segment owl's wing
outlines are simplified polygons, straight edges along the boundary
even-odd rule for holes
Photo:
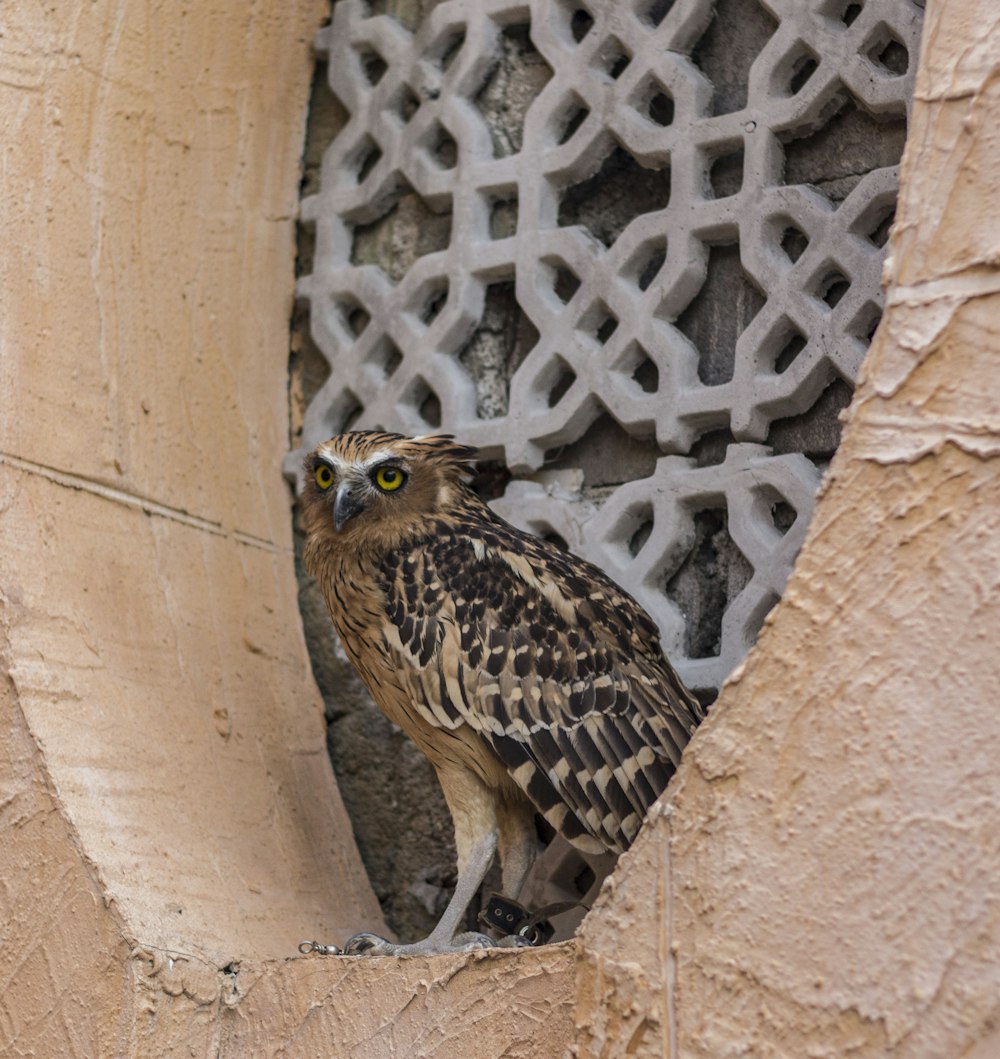
[[[384,568],[388,641],[409,673],[414,704],[434,724],[455,727],[464,722],[479,733],[544,817],[571,842],[588,851],[623,851],[633,840],[650,805],[664,789],[679,760],[681,751],[703,714],[662,655],[655,625],[638,604],[594,566],[502,523],[436,535]]]

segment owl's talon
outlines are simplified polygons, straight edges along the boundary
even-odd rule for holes
[[[497,943],[487,935],[479,932],[472,931],[454,936],[449,951],[474,951],[496,947]]]
[[[497,947],[504,948],[529,948],[534,947],[534,943],[527,938],[518,934],[508,935],[503,937],[496,942]]]
[[[371,932],[361,932],[351,937],[344,945],[343,954],[349,956],[371,956],[396,955],[402,946],[395,945],[384,938]]]
[[[342,954],[346,956],[390,956],[435,955],[473,951],[496,947],[497,943],[486,935],[476,932],[470,932],[457,935],[448,942],[441,942],[429,937],[413,944],[395,944],[376,934],[369,932],[362,932],[351,937],[344,945]]]

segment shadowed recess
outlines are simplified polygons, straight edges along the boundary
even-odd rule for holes
[[[835,202],[843,201],[867,172],[897,164],[902,154],[906,133],[905,113],[877,118],[860,109],[852,97],[845,97],[842,107],[819,129],[797,139],[794,133],[782,133],[779,138],[784,142],[785,161],[784,178],[787,184],[811,184]]]
[[[627,431],[607,412],[599,415],[578,440],[546,452],[544,465],[546,469],[578,468],[583,471],[585,486],[590,487],[619,484],[641,478],[649,477],[654,473],[660,453],[654,439],[634,436]]]
[[[840,412],[849,405],[853,391],[849,384],[838,378],[831,382],[807,411],[801,414],[773,420],[765,442],[777,455],[789,452],[801,452],[819,465],[825,465],[832,457],[840,441],[842,426],[839,419]]]
[[[522,149],[524,120],[530,106],[552,76],[552,69],[532,43],[529,23],[518,23],[504,28],[500,36],[500,56],[492,66],[487,68],[487,75],[481,88],[473,97],[473,102],[480,112],[489,129],[492,140],[494,157],[501,158],[516,154]]]
[[[699,354],[698,377],[705,385],[719,385],[733,379],[737,339],[764,305],[765,299],[742,268],[738,243],[710,247],[706,279],[699,292],[676,321],[676,326],[695,346]],[[719,305],[726,305],[726,311],[718,312]]]
[[[370,224],[354,226],[351,253],[351,265],[376,265],[384,271],[394,283],[399,283],[413,263],[420,257],[447,249],[451,239],[452,216],[450,212],[434,212],[409,185],[404,184],[396,201],[384,215]]]
[[[747,89],[750,70],[754,62],[778,27],[778,23],[755,0],[717,0],[712,20],[692,51],[691,60],[707,75],[714,89],[709,113],[716,116],[743,110],[747,104]]]
[[[486,288],[483,315],[475,331],[458,355],[458,359],[475,382],[477,398],[476,414],[483,419],[489,419],[508,414],[511,379],[538,340],[538,331],[517,303],[514,281],[495,282]]]
[[[699,510],[693,514],[694,545],[665,586],[666,595],[686,612],[685,653],[692,658],[718,657],[721,648],[722,620],[728,606],[748,583],[753,573],[753,569],[728,532],[728,515],[725,507]]]
[[[558,220],[560,226],[583,225],[606,246],[611,246],[624,229],[638,216],[666,208],[670,200],[670,169],[645,169],[623,148],[615,147],[594,176],[565,190],[560,201]]]

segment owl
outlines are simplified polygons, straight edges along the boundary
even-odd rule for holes
[[[655,624],[640,606],[598,568],[554,545],[511,526],[490,509],[468,485],[478,453],[447,434],[412,438],[377,430],[336,435],[307,456],[302,510],[306,534],[305,563],[320,585],[344,649],[380,708],[411,737],[436,770],[454,824],[459,874],[454,895],[430,936],[413,944],[395,945],[371,933],[354,936],[345,951],[355,954],[439,953],[494,944],[484,935],[455,933],[497,852],[505,895],[516,899],[539,848],[535,813],[583,852],[622,852],[632,843],[650,806],[663,791],[704,711],[664,658]]]

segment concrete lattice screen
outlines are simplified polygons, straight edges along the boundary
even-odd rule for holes
[[[303,220],[316,231],[312,270],[298,285],[309,306],[312,336],[331,371],[303,418],[304,448],[350,425],[421,433],[445,428],[501,462],[516,476],[495,506],[515,523],[558,537],[611,573],[643,602],[661,625],[664,646],[688,684],[709,700],[746,651],[782,590],[812,514],[817,483],[839,437],[837,422],[882,311],[880,277],[918,51],[921,11],[911,0],[799,3],[568,4],[549,0],[438,4],[411,31],[378,5],[342,0],[318,40],[333,91],[349,117],[323,157],[319,191],[303,203]],[[423,233],[401,251],[391,236],[410,223]]]

